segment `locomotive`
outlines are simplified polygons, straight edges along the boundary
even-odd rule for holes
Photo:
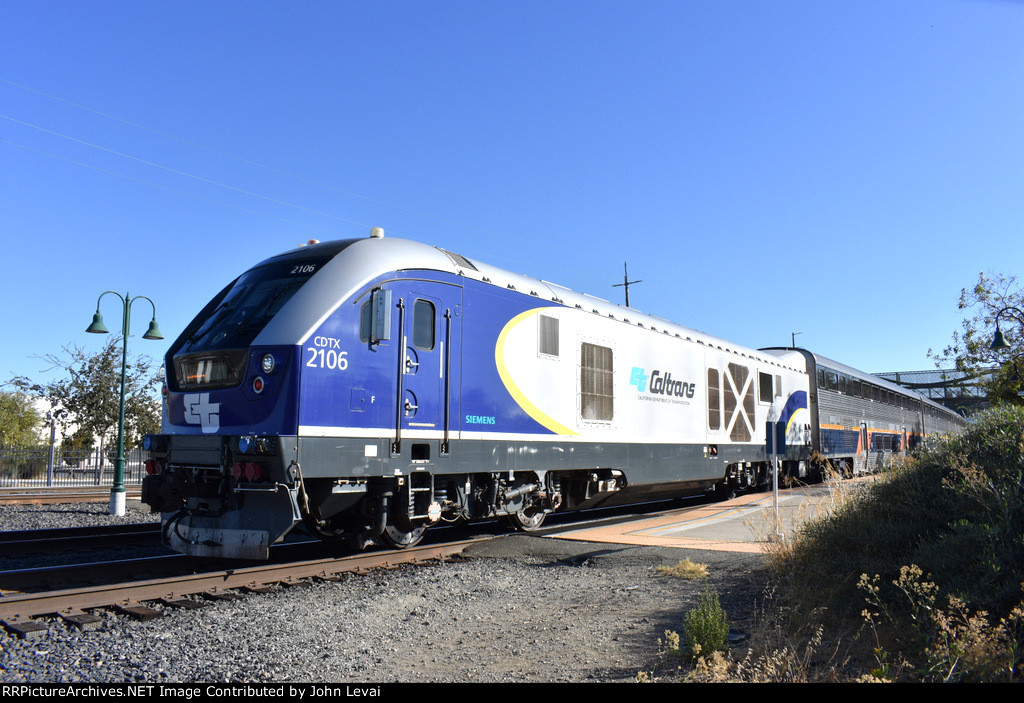
[[[391,238],[375,227],[369,238],[315,242],[270,258],[247,270],[215,296],[167,351],[162,433],[148,436],[143,501],[162,514],[164,540],[174,549],[190,555],[258,560],[300,525],[322,539],[343,541],[357,549],[375,543],[399,549],[417,544],[430,524],[505,516],[520,530],[537,530],[549,513],[712,491],[724,499],[739,489],[767,486],[775,472],[810,480],[829,467],[849,472],[870,471],[885,457],[904,452],[926,435],[958,428],[962,419],[929,400],[799,348],[751,349],[547,282],[520,276],[427,244]]]

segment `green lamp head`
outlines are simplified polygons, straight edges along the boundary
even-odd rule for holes
[[[160,340],[164,338],[157,325],[157,321],[153,318],[150,323],[147,332],[143,336],[144,339],[153,340]]]
[[[92,322],[87,329],[86,332],[91,333],[108,333],[109,331],[104,324],[102,315],[98,311],[94,314]]]
[[[991,344],[990,349],[998,352],[1010,348],[1011,345],[1007,342],[997,323],[997,328]]]

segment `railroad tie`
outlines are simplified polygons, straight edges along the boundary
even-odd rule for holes
[[[158,599],[158,602],[167,607],[173,608],[177,608],[185,610],[192,610],[205,607],[205,603],[178,596],[169,596],[165,598]]]
[[[120,605],[114,606],[116,610],[137,620],[145,622],[160,617],[164,615],[163,611],[136,603]]]
[[[80,610],[70,608],[57,613],[65,621],[81,630],[92,630],[99,629],[103,623],[103,618]]]
[[[11,633],[21,639],[35,640],[44,637],[48,631],[47,625],[35,620],[13,617],[8,619],[0,620],[0,624]]]

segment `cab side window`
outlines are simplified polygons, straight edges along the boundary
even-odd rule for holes
[[[433,349],[435,344],[435,321],[436,313],[435,306],[430,301],[418,299],[414,303],[413,316],[413,346],[418,349],[428,351]]]

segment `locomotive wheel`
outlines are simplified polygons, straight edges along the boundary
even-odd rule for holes
[[[426,530],[426,526],[415,527],[408,531],[393,525],[387,525],[381,535],[384,542],[393,549],[403,549],[415,546],[421,541]]]
[[[547,514],[542,510],[538,509],[532,510],[524,510],[508,515],[509,519],[513,527],[517,530],[527,532],[534,531],[540,529],[544,522]]]

